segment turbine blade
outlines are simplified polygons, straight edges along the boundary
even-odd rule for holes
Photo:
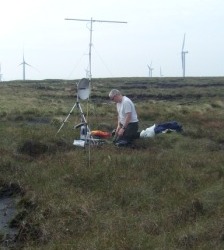
[[[184,35],[182,47],[182,51],[184,51],[185,39],[185,33]]]
[[[25,62],[23,63],[27,65],[29,65],[27,66],[33,67],[33,66]]]

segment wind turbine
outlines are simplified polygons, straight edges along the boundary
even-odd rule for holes
[[[151,67],[152,65],[152,61],[149,67],[149,65],[147,65],[149,70],[149,77],[152,77],[152,74],[153,68]]]
[[[26,75],[26,70],[25,72],[26,65],[32,67],[30,64],[26,63],[24,57],[24,52],[23,54],[23,62],[20,64],[18,65],[23,65],[23,81],[27,80],[26,79],[25,77]]]
[[[181,55],[182,65],[182,69],[183,77],[185,77],[185,73],[186,59],[185,57],[188,52],[189,51],[185,51],[184,49],[185,41],[185,33],[184,35],[182,47]]]
[[[2,80],[3,73],[2,75],[1,71],[1,63],[0,66],[0,83]]]
[[[160,66],[160,77],[163,77],[162,70]]]

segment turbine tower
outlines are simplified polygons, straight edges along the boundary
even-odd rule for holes
[[[23,65],[23,81],[27,80],[26,79],[26,65],[32,67],[30,64],[26,63],[24,57],[24,52],[23,54],[23,62],[20,64],[18,65]]]
[[[151,66],[147,65],[149,70],[149,77],[152,77],[152,72],[153,70],[152,65],[152,61],[150,65]]]
[[[3,73],[2,75],[1,71],[1,63],[0,66],[0,83],[2,80]]]
[[[189,51],[185,51],[184,49],[185,41],[185,33],[184,35],[182,47],[181,55],[182,67],[182,71],[183,77],[185,77],[185,73],[186,63],[186,58],[185,57],[188,52]]]
[[[160,66],[160,77],[163,77],[162,70]]]

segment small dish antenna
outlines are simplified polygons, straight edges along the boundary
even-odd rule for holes
[[[75,107],[80,111],[81,117],[81,122],[85,124],[88,130],[89,132],[89,130],[86,119],[82,110],[82,108],[79,101],[79,97],[81,100],[85,100],[89,98],[90,92],[90,81],[88,79],[84,78],[77,83],[77,100],[75,104],[73,106],[68,115],[65,119],[57,132],[58,134],[62,128],[69,117],[73,111]]]
[[[80,128],[80,139],[82,135],[83,136],[84,136],[85,141],[81,140],[75,140],[73,144],[79,146],[84,147],[87,141],[95,145],[99,145],[97,144],[101,142],[100,141],[99,139],[94,139],[91,134],[91,131],[87,123],[87,121],[84,114],[82,110],[81,103],[80,105],[79,99],[84,100],[88,99],[90,94],[90,80],[85,78],[82,78],[77,84],[77,99],[76,103],[75,103],[67,116],[61,125],[59,129],[56,134],[58,134],[72,113],[75,107],[80,111],[81,119],[81,123],[80,123],[73,128]],[[82,133],[82,130],[85,131],[83,135]]]
[[[88,79],[84,78],[82,79],[81,79],[77,85],[77,92],[78,96],[81,100],[85,100],[89,98],[90,94],[90,81]]]

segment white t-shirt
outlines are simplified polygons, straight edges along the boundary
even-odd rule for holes
[[[122,102],[117,103],[117,109],[119,120],[120,123],[123,124],[125,123],[126,114],[129,113],[131,113],[131,118],[130,122],[138,122],[138,119],[136,111],[134,104],[128,97],[124,96],[122,97]]]

